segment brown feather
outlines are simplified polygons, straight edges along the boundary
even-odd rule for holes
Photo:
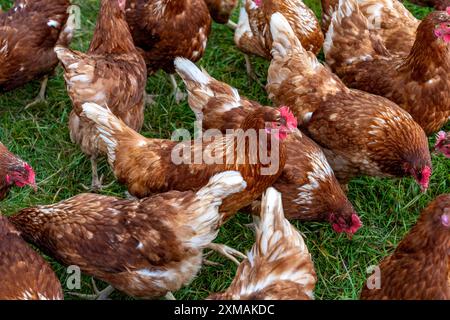
[[[21,237],[19,232],[9,223],[6,217],[0,215],[0,271],[1,275],[0,296],[0,300],[63,300],[63,294],[60,282],[51,268],[48,264],[41,256],[31,249]]]
[[[450,286],[448,281],[450,272],[449,265],[450,241],[450,227],[442,225],[441,216],[445,213],[450,220],[450,193],[438,197],[423,210],[415,225],[400,243],[393,254],[382,260],[380,264],[381,288],[369,289],[365,284],[361,293],[361,299],[366,300],[450,300]]]
[[[67,12],[70,5],[70,0],[35,0],[33,1],[16,1],[15,6],[6,12],[0,13],[0,92],[15,89],[33,80],[41,78],[52,73],[58,64],[58,60],[54,52],[55,45],[67,46],[71,39],[73,30],[64,29],[69,16]]]

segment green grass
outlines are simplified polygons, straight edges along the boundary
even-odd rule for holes
[[[356,299],[366,276],[366,267],[377,263],[394,249],[396,245],[415,222],[418,214],[424,206],[438,195],[450,191],[450,161],[434,154],[433,158],[434,172],[429,191],[422,195],[412,179],[396,180],[365,178],[355,179],[350,185],[349,198],[363,220],[364,226],[350,241],[346,236],[335,234],[327,223],[294,223],[305,235],[308,246],[313,256],[318,277],[318,282],[315,293],[317,299]],[[0,140],[34,167],[37,173],[39,190],[36,194],[29,188],[20,189],[14,188],[8,199],[0,203],[2,213],[8,215],[23,208],[39,204],[50,204],[84,192],[81,184],[89,184],[91,179],[90,162],[70,140],[67,125],[71,104],[66,92],[62,72],[59,68],[56,75],[50,79],[47,94],[48,104],[37,105],[25,111],[23,107],[37,95],[39,84],[37,80],[22,88],[0,96]],[[243,55],[234,47],[232,31],[215,23],[205,56],[200,63],[213,76],[238,88],[243,95],[269,105],[268,97],[259,86],[249,81],[246,74]],[[145,124],[142,132],[145,136],[168,138],[175,128],[193,128],[194,116],[187,104],[177,105],[171,95],[171,87],[164,74],[159,73],[148,80],[147,91],[159,95],[156,105],[146,110]],[[222,262],[223,266],[216,267],[204,266],[196,279],[189,285],[174,294],[179,299],[203,299],[210,293],[225,289],[234,277],[236,266],[216,255],[212,259]],[[244,252],[252,246],[254,240],[252,232],[243,225],[250,222],[248,215],[238,215],[223,227],[216,241],[221,242]],[[82,11],[82,27],[76,35],[71,48],[86,50],[92,35],[98,9],[98,0],[76,0]],[[258,58],[252,58],[257,73],[264,83],[269,63]],[[64,285],[67,278],[66,269],[47,256]],[[101,161],[100,171],[108,182],[114,179],[106,161]],[[112,195],[123,196],[124,188],[116,184],[102,193]],[[413,13],[421,19],[430,10],[407,4]],[[92,293],[88,277],[83,277],[82,292]],[[320,15],[320,6],[317,1],[307,0],[308,4]],[[11,6],[13,0],[0,0],[0,4],[5,10]],[[128,299],[120,293],[114,293],[112,297],[116,299]],[[237,21],[237,11],[233,19]],[[430,144],[435,141],[431,137]]]

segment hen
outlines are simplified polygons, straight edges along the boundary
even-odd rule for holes
[[[444,131],[440,131],[437,135],[437,137],[435,145],[435,150],[440,153],[442,153],[445,157],[450,158],[450,132],[445,133]]]
[[[239,49],[246,54],[252,54],[260,56],[268,60],[272,58],[271,54],[272,42],[269,26],[271,17],[273,13],[278,12],[282,13],[286,18],[304,47],[316,54],[321,50],[324,39],[319,23],[313,11],[306,6],[301,0],[243,0],[243,4],[240,13],[239,22],[235,34],[235,42]],[[246,55],[247,72],[254,77],[248,56]]]
[[[83,152],[91,158],[92,168],[92,190],[99,190],[102,186],[97,171],[97,159],[103,152],[103,147],[100,141],[94,123],[85,118],[81,117],[81,105],[86,102],[94,102],[109,109],[129,126],[135,130],[140,130],[143,124],[144,114],[144,96],[147,77],[145,63],[135,47],[125,19],[125,0],[102,0],[95,32],[87,53],[78,52],[58,45],[55,50],[64,68],[64,74],[68,92],[73,104],[73,109],[70,115],[69,124],[71,139],[80,146]]]
[[[135,297],[147,298],[163,296],[169,292],[175,291],[192,280],[202,265],[202,250],[216,238],[221,217],[217,209],[225,198],[244,189],[246,184],[239,172],[223,172],[212,177],[206,185],[195,193],[191,191],[172,191],[140,200],[126,200],[94,194],[82,194],[56,204],[25,209],[10,218],[11,222],[21,231],[27,240],[34,243],[65,265],[78,265],[81,271],[109,283],[112,287]],[[100,294],[99,298],[105,298],[113,289],[108,287]]]
[[[176,101],[180,102],[186,95],[179,90],[175,77],[173,62],[176,57],[181,56],[194,61],[201,59],[206,48],[208,38],[211,28],[211,18],[205,0],[127,0],[126,18],[131,30],[135,44],[141,49],[147,66],[149,76],[161,69],[170,75]]]
[[[212,18],[216,23],[225,24],[231,28],[236,30],[236,24],[229,20],[232,14],[234,9],[238,6],[238,0],[204,0],[207,5]]]
[[[408,113],[387,99],[356,90],[350,90],[333,74],[317,60],[313,54],[304,50],[284,17],[277,13],[272,16],[271,29],[274,41],[272,53],[274,57],[269,69],[267,89],[270,97],[275,103],[291,106],[294,113],[299,119],[303,119],[303,127],[316,143],[321,146],[340,183],[346,183],[354,177],[364,175],[382,177],[396,177],[413,176],[424,191],[428,186],[432,167],[427,138],[422,129]]]
[[[247,183],[246,190],[225,199],[220,210],[226,219],[236,213],[239,209],[248,205],[262,194],[266,188],[272,185],[280,175],[285,164],[286,154],[286,138],[296,127],[296,120],[287,109],[260,108],[246,117],[240,131],[230,134],[180,142],[171,140],[145,138],[129,128],[109,111],[94,104],[85,104],[83,107],[85,115],[96,123],[101,137],[108,147],[108,160],[119,182],[126,185],[131,195],[141,198],[155,192],[196,190],[205,185],[211,176],[221,171],[232,170],[240,171]]]
[[[417,30],[414,44],[408,55],[392,55],[384,45],[380,37],[368,28],[368,20],[361,12],[355,0],[341,1],[332,21],[333,27],[329,30],[324,48],[327,63],[341,78],[350,87],[363,90],[388,98],[410,113],[414,119],[424,130],[428,136],[443,127],[450,117],[450,79],[448,75],[450,71],[450,52],[449,48],[450,36],[450,7],[448,13],[440,11],[430,13],[420,24]]]
[[[450,194],[440,196],[436,199],[423,210],[416,224],[400,243],[392,255],[384,259],[379,265],[379,279],[374,279],[374,274],[361,291],[361,299],[366,300],[450,300],[449,268],[450,238]],[[376,288],[377,281],[373,280],[379,280],[380,287]]]
[[[16,0],[13,8],[5,12],[0,12],[0,92],[14,89],[36,79],[44,78],[39,95],[32,104],[44,100],[48,75],[52,73],[58,64],[58,60],[53,50],[56,45],[68,45],[71,40],[74,28],[74,17],[69,18],[68,10],[70,5],[70,0],[36,0],[32,1],[26,0]]]
[[[299,231],[294,228],[284,217],[281,196],[275,189],[269,188],[263,196],[262,201],[262,208],[260,217],[254,217],[256,228],[256,241],[247,258],[242,262],[232,283],[225,292],[211,295],[208,299],[221,300],[310,300],[314,298],[313,292],[317,279],[310,253]]]
[[[31,249],[21,237],[19,232],[9,223],[6,217],[0,215],[0,271],[1,275],[0,296],[0,300],[63,300],[63,294],[60,282],[49,265],[45,261],[44,259]]]
[[[362,14],[367,18],[369,22],[368,26],[369,30],[379,36],[385,46],[391,54],[408,55],[414,43],[416,36],[416,31],[420,21],[414,17],[408,9],[398,0],[358,0],[358,4]],[[322,19],[322,24],[325,35],[328,29],[334,12],[338,10],[339,0],[322,0],[322,6],[323,10]]]
[[[14,185],[19,187],[23,187],[29,185],[33,187],[36,191],[37,187],[35,180],[35,173],[30,165],[19,158],[13,154],[0,142],[0,200],[2,200],[8,195],[10,188]]]
[[[311,139],[301,134],[288,136],[286,145],[287,151],[286,164],[281,175],[276,181],[273,186],[282,193],[284,212],[288,219],[311,220],[325,220],[330,222],[336,231],[352,233],[356,232],[361,225],[359,218],[341,188],[322,151]],[[199,70],[195,64],[186,59],[176,58],[175,63],[177,71],[185,82],[188,91],[189,103],[197,118],[204,130],[218,129],[223,133],[230,129],[238,129],[247,115],[262,107],[259,103],[241,97],[236,89],[211,77],[204,71]],[[259,213],[259,200],[252,204],[255,215]]]

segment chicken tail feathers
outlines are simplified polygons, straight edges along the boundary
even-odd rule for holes
[[[241,191],[246,188],[246,183],[239,171],[227,171],[215,175],[211,177],[207,185],[199,190],[197,193],[197,197],[206,197],[211,196],[221,201],[230,195]]]
[[[79,62],[81,58],[79,54],[64,46],[59,45],[55,46],[54,51],[56,54],[64,69],[67,70],[74,69],[70,67],[73,66],[78,67],[77,63]]]
[[[338,66],[348,64],[352,64],[359,61],[370,61],[376,52],[374,45],[381,48],[383,46],[380,40],[375,35],[371,36],[369,29],[369,23],[367,19],[360,10],[356,0],[340,0],[338,8],[333,14],[329,28],[327,32],[323,48],[327,63],[331,66],[336,65]],[[386,51],[381,49],[380,51]]]
[[[313,70],[319,69],[322,66],[313,53],[307,52],[303,47],[300,41],[295,34],[287,19],[280,13],[277,12],[272,15],[270,23],[270,28],[273,41],[272,48],[272,55],[274,60],[281,60],[289,56],[293,56],[301,57],[302,64],[304,64],[304,67]]]
[[[322,12],[322,30],[325,34],[326,33],[328,29],[331,22],[332,16],[334,11],[337,9],[339,1],[337,0],[321,0]]]
[[[222,219],[222,215],[218,211],[220,206],[225,198],[235,193],[240,192],[246,188],[246,183],[240,173],[236,171],[227,171],[217,174],[210,178],[208,183],[196,193],[196,196],[190,208],[188,217],[184,217],[183,223],[191,226],[195,231],[196,236],[192,237],[191,235],[185,238],[184,242],[188,245],[195,248],[204,247],[211,243],[216,237]]]
[[[196,115],[197,120],[202,120],[205,112],[209,113],[212,111],[219,116],[225,112],[235,107],[239,107],[241,98],[237,90],[227,84],[220,82],[213,78],[205,71],[198,68],[194,63],[187,59],[179,57],[175,59],[175,67],[177,72],[185,82],[189,96],[188,101],[191,108]],[[206,110],[207,108],[211,108],[211,106],[214,106],[214,110]],[[210,103],[213,99],[215,103]]]
[[[116,153],[118,145],[125,140],[132,143],[127,143],[128,146],[134,143],[139,144],[142,140],[145,145],[145,139],[139,134],[130,128],[121,120],[114,115],[107,107],[103,107],[93,103],[85,103],[82,105],[83,113],[81,114],[92,120],[96,125],[100,137],[106,146],[107,151],[108,161],[113,168],[116,158]]]
[[[317,279],[311,256],[300,233],[285,219],[282,205],[281,194],[273,188],[268,188],[262,197],[261,212],[260,217],[253,216],[256,229],[256,242],[247,256],[248,258],[242,262],[237,273],[238,275],[233,282],[228,291],[237,296],[249,297],[260,292],[265,292],[270,295],[270,291],[277,282],[296,287],[296,295],[301,296],[298,290],[300,286],[304,299],[314,299],[313,292]]]
[[[258,245],[255,253],[262,256],[267,255],[267,252],[280,245],[278,244],[283,241],[283,238],[290,239],[290,242],[301,248],[302,251],[308,252],[308,250],[303,239],[296,229],[291,225],[289,221],[285,219],[283,210],[281,194],[275,188],[268,188],[263,195],[261,205],[261,211],[260,216],[254,216],[254,223],[256,227],[257,237],[256,235]]]

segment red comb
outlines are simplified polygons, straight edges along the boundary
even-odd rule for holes
[[[297,126],[297,119],[292,112],[289,107],[285,106],[281,106],[278,110],[279,110],[282,117],[286,119],[287,125],[289,129],[295,129]]]
[[[258,7],[261,6],[261,1],[263,0],[254,0],[254,2]]]

